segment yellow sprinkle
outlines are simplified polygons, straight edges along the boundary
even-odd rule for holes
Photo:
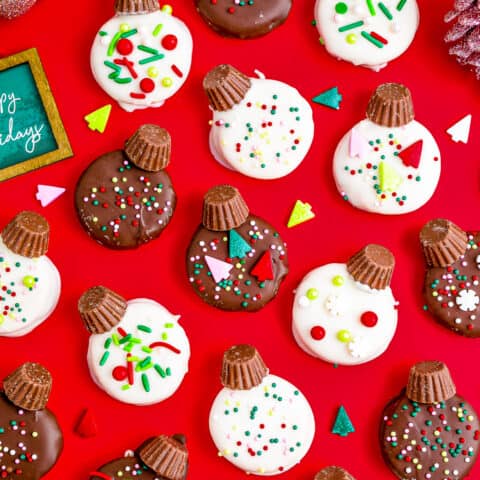
[[[262,467],[261,466],[258,470],[258,472],[262,474],[265,473],[265,469]]]
[[[433,297],[437,297],[438,296],[438,292],[433,292],[432,295]]]
[[[228,239],[226,236],[222,238],[222,239],[225,243]]]
[[[438,431],[434,431],[434,436],[439,436],[440,434],[440,432]]]
[[[350,34],[346,36],[346,39],[347,43],[351,44],[355,44],[357,40],[357,36],[354,34]]]
[[[270,409],[268,412],[269,417],[270,416],[273,416],[273,410]]]
[[[121,32],[125,32],[130,30],[130,28],[129,24],[126,23],[122,23],[119,28]]]
[[[113,183],[117,183],[118,182],[118,178],[117,177],[113,177],[112,180]]]
[[[418,469],[416,470],[421,470],[422,469],[422,465],[420,464],[418,464],[416,468]]]
[[[231,288],[232,287],[228,286],[224,289],[227,291],[231,291]]]
[[[444,450],[442,453],[441,451],[441,456],[444,457],[448,456],[447,455],[447,454]]]
[[[123,177],[122,180],[123,182],[127,182],[127,178],[125,177]]]
[[[408,439],[408,435],[406,434],[404,434],[403,437],[404,440],[407,440]]]
[[[419,460],[416,458],[415,457],[412,461],[412,463],[416,465],[417,463],[418,465]]]
[[[147,71],[147,75],[151,78],[156,78],[158,75],[158,69],[155,67],[149,67]]]
[[[162,85],[167,88],[172,86],[173,82],[171,78],[169,77],[164,77],[162,80]]]
[[[96,223],[98,222],[98,217],[93,217],[93,222]]]
[[[235,267],[238,269],[240,269],[242,265],[240,264],[242,263],[239,263],[235,264]]]
[[[244,278],[245,277],[241,274],[239,274],[238,277],[240,280]]]
[[[230,453],[230,450],[226,449],[223,451],[223,455],[226,456],[230,455],[231,451]]]
[[[225,401],[225,405],[228,406],[230,405],[230,401],[228,399]]]
[[[14,319],[15,317],[15,313],[14,315],[11,311],[8,315],[9,318]]]
[[[233,431],[236,431],[238,427],[236,426],[238,425],[233,425],[232,428]]]
[[[168,5],[163,5],[161,9],[164,13],[171,15],[172,15],[173,11],[173,10],[172,6]]]
[[[416,440],[412,440],[411,443],[411,445],[416,445],[417,441],[416,443]]]
[[[95,193],[99,190],[95,187],[94,187],[91,189],[92,193]]]
[[[0,325],[4,323],[5,318],[1,313],[0,316]]]
[[[473,421],[474,419],[475,418],[471,415],[470,414],[467,418],[468,421]]]
[[[120,206],[121,209],[125,209],[126,208],[126,204],[122,203]]]
[[[33,438],[37,438],[38,436],[38,432],[34,431],[34,433],[33,431],[31,435]]]

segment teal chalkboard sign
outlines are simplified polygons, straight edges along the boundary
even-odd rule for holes
[[[31,49],[15,55],[0,59],[0,181],[58,161],[72,156],[72,151],[39,57],[36,49]]]

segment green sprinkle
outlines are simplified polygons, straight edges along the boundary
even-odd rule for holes
[[[339,33],[340,32],[343,32],[354,29],[360,27],[364,25],[364,22],[362,21],[356,21],[358,22],[351,23],[338,28]]]
[[[143,352],[147,353],[151,353],[153,350],[149,347],[147,346],[143,346],[142,349]]]
[[[108,358],[110,354],[107,350],[103,355],[100,361],[100,366],[104,366],[107,361]]]
[[[165,371],[167,376],[171,376],[171,371],[170,367],[167,367]]]
[[[107,50],[107,56],[111,57],[113,55],[116,45],[122,34],[119,32],[117,32],[112,39]]]
[[[118,346],[120,344],[119,340],[118,335],[114,333],[113,335],[112,333],[112,339],[114,343],[114,344]]]
[[[163,28],[163,24],[158,24],[153,31],[152,35],[154,36],[158,36],[158,35],[162,29]]]
[[[147,46],[141,45],[140,44],[137,48],[142,51],[149,53],[153,55],[158,55],[159,53],[159,51],[155,49],[151,48]]]
[[[173,328],[174,326],[174,324],[172,323],[165,323],[164,326],[164,328]]]
[[[142,65],[160,60],[164,58],[164,54],[159,54],[148,58],[140,60],[139,63],[140,64]]]
[[[390,20],[394,19],[392,15],[386,6],[381,2],[380,1],[378,5],[383,14]]]
[[[138,325],[137,328],[139,330],[147,333],[151,333],[152,331],[153,330],[149,327],[144,325]]]
[[[144,372],[141,377],[143,386],[145,391],[148,392],[150,392],[150,385],[148,377]]]
[[[132,79],[130,78],[113,78],[114,81],[119,84],[127,84],[132,82]]]
[[[121,38],[127,38],[136,34],[138,31],[137,29],[134,29],[130,30],[121,34]]]
[[[107,32],[103,31],[99,31],[99,35],[102,37],[107,35]]]
[[[111,338],[107,338],[107,339],[104,344],[104,348],[107,349],[111,346],[112,340]]]
[[[121,389],[121,390],[125,391],[129,389],[130,389],[130,385],[128,384],[126,384],[122,386]]]
[[[407,1],[408,0],[400,0],[396,7],[397,11],[401,11],[404,7]]]
[[[119,344],[123,344],[129,342],[132,337],[132,335],[131,334],[127,334],[127,335],[123,337],[123,338],[119,340]]]
[[[376,13],[372,0],[366,0],[369,11],[372,16],[375,16],[376,14]]]
[[[367,32],[366,31],[362,31],[361,34],[363,37],[373,44],[379,48],[383,48],[384,44],[379,41],[373,37]]]
[[[156,364],[155,363],[154,368],[161,377],[164,378],[166,377],[166,373],[165,372],[160,365]]]

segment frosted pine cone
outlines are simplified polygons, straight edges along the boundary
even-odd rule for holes
[[[451,45],[449,53],[455,56],[460,64],[471,67],[475,72],[478,80],[480,78],[480,0],[454,0],[454,9],[446,14],[445,18],[445,22],[449,23],[455,20],[451,28],[447,33],[444,40]]]

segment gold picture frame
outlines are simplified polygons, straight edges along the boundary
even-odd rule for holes
[[[4,168],[0,168],[0,182],[8,179],[73,156],[73,152],[59,113],[47,78],[37,50],[36,48],[32,48],[7,57],[0,58],[0,77],[5,71],[23,64],[28,64],[44,110],[57,147],[56,149],[47,152],[30,158]]]

